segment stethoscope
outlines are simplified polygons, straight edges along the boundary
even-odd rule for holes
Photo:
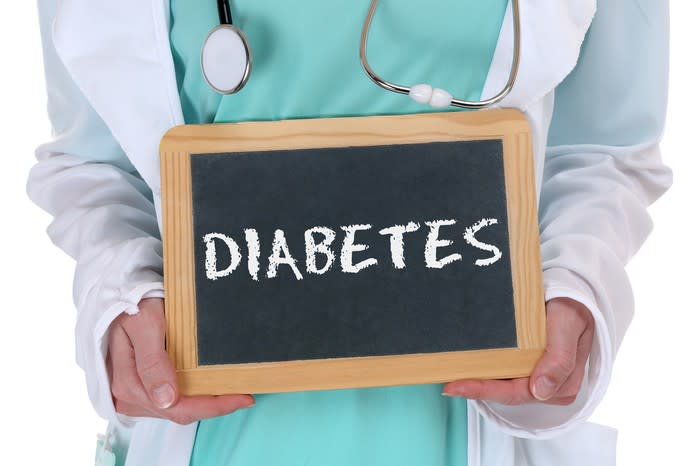
[[[252,56],[250,47],[246,38],[242,31],[233,25],[229,0],[216,0],[220,22],[207,36],[202,47],[201,58],[201,66],[204,77],[209,86],[218,93],[226,95],[235,93],[242,89],[249,78],[252,65]],[[509,78],[502,90],[496,95],[486,100],[470,101],[456,99],[447,91],[422,83],[408,87],[386,81],[373,71],[367,60],[366,49],[369,31],[379,0],[372,0],[363,28],[360,45],[360,57],[363,68],[372,81],[382,88],[392,92],[408,95],[416,102],[430,105],[435,108],[442,108],[450,106],[472,109],[481,109],[499,102],[511,92],[518,72],[520,57],[520,23],[519,0],[512,0],[513,35],[514,37],[513,56]]]

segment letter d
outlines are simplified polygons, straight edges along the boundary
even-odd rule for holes
[[[205,265],[207,279],[214,280],[228,276],[237,268],[242,258],[238,244],[230,237],[220,233],[209,233],[203,237],[206,246]],[[227,268],[223,270],[217,270],[217,253],[215,238],[223,241],[229,249],[231,258],[231,262]]]

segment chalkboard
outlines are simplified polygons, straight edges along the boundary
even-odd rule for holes
[[[509,110],[469,113],[175,127],[163,138],[162,151],[168,345],[186,393],[247,393],[447,381],[468,377],[510,377],[527,374],[543,347],[543,303],[539,265],[539,247],[527,123],[520,114]]]

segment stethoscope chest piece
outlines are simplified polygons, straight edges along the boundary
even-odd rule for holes
[[[201,55],[201,66],[203,75],[209,86],[217,92],[223,94],[232,94],[242,89],[248,79],[251,70],[252,58],[249,45],[242,31],[230,24],[221,24],[212,30],[203,43]]]

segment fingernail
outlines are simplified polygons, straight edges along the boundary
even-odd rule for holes
[[[448,384],[444,386],[441,394],[444,396],[455,397],[463,397],[464,393],[463,388],[459,385],[450,385]]]
[[[533,388],[533,396],[540,401],[544,401],[550,399],[553,395],[556,388],[556,383],[550,378],[546,376],[540,376],[536,381]]]
[[[165,384],[161,385],[154,389],[152,395],[153,400],[158,407],[162,409],[168,408],[173,404],[175,395],[174,391],[170,384]]]

